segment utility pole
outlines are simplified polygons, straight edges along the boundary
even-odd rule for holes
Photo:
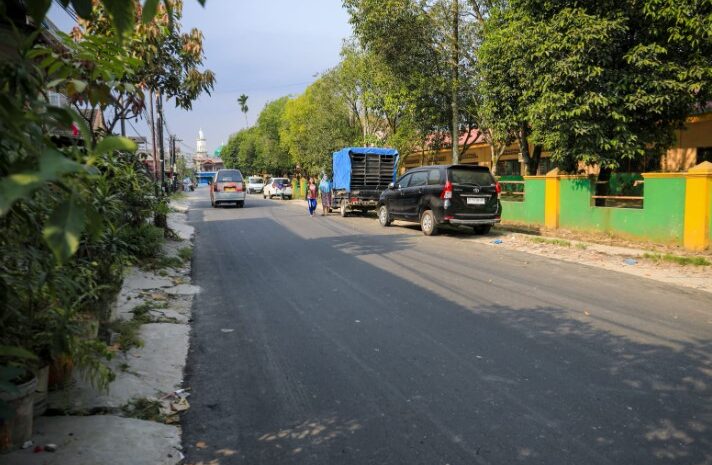
[[[121,111],[120,127],[121,129],[121,136],[124,137],[126,136],[125,115],[125,110],[123,106],[124,102],[123,97],[120,102],[122,110]]]
[[[160,166],[161,174],[160,172],[161,188],[165,190],[165,154],[164,150],[163,127],[163,120],[162,95],[159,90],[157,99],[158,127],[158,138],[160,161]]]
[[[156,127],[154,115],[154,105],[155,93],[149,89],[150,101],[149,99],[150,107],[151,133],[152,141],[152,150],[154,173],[154,181],[158,179],[158,172],[157,174],[158,164],[157,152],[156,147],[157,147],[156,132]]]

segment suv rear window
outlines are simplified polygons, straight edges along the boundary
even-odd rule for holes
[[[448,169],[449,180],[454,184],[479,186],[490,185],[495,183],[494,179],[488,170],[457,167]]]
[[[240,171],[236,170],[223,170],[218,173],[217,182],[241,182],[243,179]]]

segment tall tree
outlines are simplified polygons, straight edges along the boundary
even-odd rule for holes
[[[338,91],[338,82],[333,70],[324,74],[301,95],[288,101],[285,107],[284,124],[280,132],[281,142],[288,151],[294,162],[299,164],[307,173],[316,174],[322,170],[326,170],[331,165],[330,160],[331,153],[345,146],[357,144],[361,138],[358,123],[353,116],[346,101]]]
[[[249,108],[247,104],[248,99],[248,95],[242,94],[238,99],[238,104],[240,105],[241,111],[244,115],[245,117],[246,127],[250,125],[247,118],[247,114],[249,110]]]
[[[547,148],[558,165],[568,171],[576,171],[580,162],[610,170],[619,167],[622,161],[644,157],[657,158],[672,142],[675,129],[682,127],[686,116],[702,103],[709,101],[712,66],[711,34],[712,2],[708,0],[677,2],[664,0],[580,1],[512,0],[507,6],[492,16],[492,27],[488,29],[480,58],[484,69],[491,69],[484,87],[495,118],[500,114],[503,126],[530,137],[533,143]],[[496,62],[504,56],[509,64],[509,76],[501,67],[495,71]]]
[[[458,143],[461,133],[469,134],[478,126],[475,96],[472,91],[474,86],[474,51],[477,46],[478,33],[481,26],[482,5],[475,1],[465,3],[460,0],[345,0],[344,4],[349,12],[355,33],[365,46],[379,55],[397,77],[405,83],[417,109],[416,114],[420,121],[419,126],[425,127],[430,132],[449,131],[452,148],[453,163],[459,162],[460,149]]]
[[[181,32],[182,2],[175,0],[166,0],[153,10],[156,15],[152,16],[137,3],[133,6],[127,2],[125,14],[130,15],[131,29],[119,33],[115,26],[113,8],[103,3],[95,3],[86,16],[71,33],[72,38],[83,45],[82,50],[93,52],[91,56],[74,56],[85,72],[83,78],[89,79],[99,75],[97,70],[102,69],[103,74],[111,71],[112,82],[119,82],[125,85],[115,87],[112,94],[94,95],[83,94],[71,100],[90,125],[99,111],[106,119],[107,130],[111,133],[117,123],[140,117],[145,107],[143,90],[147,88],[152,97],[155,91],[175,100],[176,107],[190,109],[194,100],[203,92],[211,93],[216,78],[210,70],[200,71],[204,57],[202,44],[203,36],[201,31],[194,29],[187,33]],[[116,61],[123,66],[106,66]]]

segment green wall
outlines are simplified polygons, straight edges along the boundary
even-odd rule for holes
[[[652,178],[645,181],[643,209],[599,207],[594,207],[591,198],[594,191],[593,179],[587,178],[565,179],[560,179],[560,206],[559,227],[568,229],[591,230],[620,234],[658,241],[681,243],[683,235],[685,192],[685,178]]]
[[[544,225],[545,188],[545,179],[525,179],[524,192],[524,201],[502,201],[502,219],[506,221]]]

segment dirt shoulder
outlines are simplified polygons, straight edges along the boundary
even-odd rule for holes
[[[474,241],[556,259],[578,263],[613,270],[712,293],[712,255],[709,251],[695,254],[686,251],[679,247],[648,243],[633,242],[614,237],[563,230],[554,231],[529,229],[516,225],[505,224],[494,229],[489,236],[473,238]]]

